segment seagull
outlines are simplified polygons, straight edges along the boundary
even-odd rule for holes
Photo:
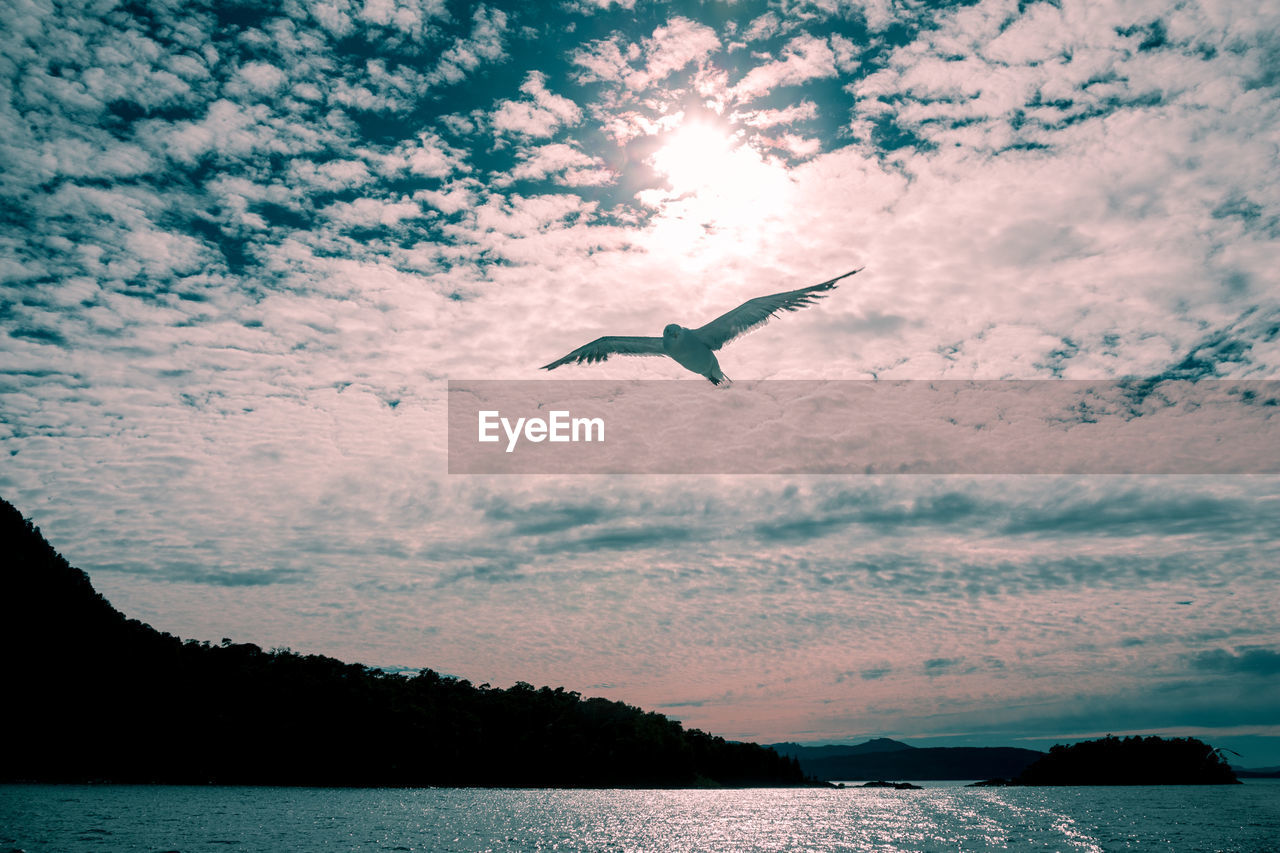
[[[661,337],[632,336],[603,336],[542,367],[547,371],[569,363],[591,363],[605,361],[613,354],[644,356],[669,356],[686,369],[703,376],[716,385],[729,381],[721,370],[714,352],[746,333],[766,323],[780,311],[794,311],[826,296],[840,280],[860,272],[860,268],[813,286],[754,298],[697,329],[689,329],[673,323],[666,326]]]

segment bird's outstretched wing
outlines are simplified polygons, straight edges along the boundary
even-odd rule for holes
[[[764,324],[780,311],[794,311],[811,303],[833,289],[838,281],[859,272],[860,268],[811,287],[754,298],[693,331],[711,350],[717,350],[744,334]]]
[[[614,354],[647,356],[664,355],[663,342],[661,337],[629,336],[604,336],[574,350],[565,356],[540,368],[550,370],[565,364],[574,363],[591,363],[604,361]]]

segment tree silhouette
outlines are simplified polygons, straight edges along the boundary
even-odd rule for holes
[[[1056,745],[1043,757],[1024,770],[1014,783],[1024,785],[1125,785],[1166,784],[1231,784],[1239,781],[1219,751],[1195,738],[1165,739],[1153,736],[1145,737],[1131,736],[1123,739],[1109,735],[1105,738],[1069,745]]]
[[[339,785],[607,786],[792,785],[805,783],[797,763],[755,744],[733,743],[625,704],[520,682],[504,690],[423,670],[411,679],[365,666],[279,648],[267,652],[252,643],[185,641],[120,614],[93,588],[86,573],[67,564],[13,506],[0,499],[0,552],[10,555],[0,572],[0,655],[12,734],[0,768],[0,780]]]

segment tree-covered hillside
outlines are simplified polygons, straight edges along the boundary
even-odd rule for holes
[[[1219,751],[1195,738],[1126,737],[1109,736],[1102,739],[1052,747],[1047,754],[1023,771],[1013,782],[1019,785],[1122,785],[1233,784],[1239,781]]]
[[[69,565],[13,506],[0,499],[0,662],[3,666],[9,743],[0,759],[0,780],[349,785],[609,786],[770,785],[802,784],[798,764],[756,744],[732,743],[625,704],[522,683],[503,690],[424,671],[412,679],[321,656],[264,650],[250,643],[185,641],[120,614],[94,589],[85,573]]]

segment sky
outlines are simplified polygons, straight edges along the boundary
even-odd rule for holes
[[[1276,379],[1280,361],[1280,6],[1258,0],[1187,2],[647,2],[463,3],[429,0],[230,3],[7,0],[0,9],[0,216],[0,489],[122,612],[182,637],[255,643],[393,668],[429,667],[480,683],[553,685],[636,704],[733,739],[826,743],[890,736],[918,745],[1047,745],[1107,733],[1191,734],[1239,752],[1244,766],[1280,765],[1280,481],[1274,476],[449,475],[446,456],[448,380],[688,379],[720,393],[667,359],[620,359],[543,374],[537,368],[602,334],[658,335],[669,321],[696,327],[750,297],[806,286],[864,266],[823,300],[727,346],[719,361],[741,390],[760,379]]]

